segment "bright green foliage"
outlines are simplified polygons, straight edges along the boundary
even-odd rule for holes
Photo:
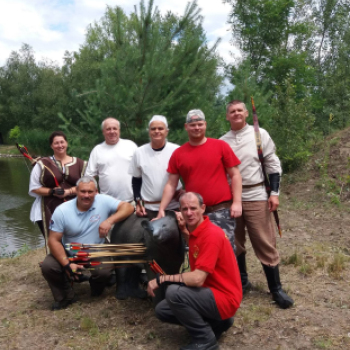
[[[16,142],[19,138],[20,134],[20,129],[17,125],[12,129],[10,130],[9,134],[9,138],[15,140]]]
[[[98,132],[101,121],[108,116],[117,117],[121,123],[122,137],[133,139],[138,143],[147,142],[148,136],[146,131],[147,123],[153,114],[162,114],[168,117],[170,130],[170,139],[181,142],[186,139],[183,129],[186,113],[192,108],[201,108],[209,118],[213,116],[214,102],[223,78],[216,73],[219,60],[215,52],[216,44],[211,48],[207,47],[200,11],[195,2],[188,4],[182,17],[169,12],[163,17],[150,0],[146,8],[143,1],[128,18],[120,7],[108,7],[101,21],[88,28],[86,39],[79,52],[74,54],[74,61],[69,68],[74,81],[83,81],[77,96],[85,102],[84,111],[80,113],[81,121],[78,129],[91,140],[91,134]]]

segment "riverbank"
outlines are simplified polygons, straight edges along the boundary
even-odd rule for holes
[[[22,157],[22,155],[20,155],[18,150],[17,150],[16,146],[10,145],[0,145],[0,157]]]
[[[248,273],[254,288],[245,297],[236,315],[234,326],[220,339],[220,350],[261,350],[279,350],[350,349],[350,295],[349,291],[350,273],[350,245],[348,235],[350,224],[350,180],[348,174],[348,161],[350,154],[350,129],[328,138],[319,154],[312,159],[309,164],[297,173],[284,177],[279,215],[284,235],[276,240],[282,260],[280,266],[282,285],[295,301],[293,308],[286,310],[278,309],[271,301],[261,266],[255,257],[251,245],[247,245]],[[100,298],[90,298],[88,283],[74,286],[80,301],[65,310],[53,312],[49,311],[52,301],[51,292],[41,274],[38,264],[45,256],[43,248],[13,259],[0,259],[0,312],[1,316],[0,333],[0,349],[53,349],[57,350],[74,349],[102,349],[175,350],[190,340],[182,327],[165,324],[156,319],[150,300],[135,300],[117,301],[114,296],[114,287],[107,289]]]

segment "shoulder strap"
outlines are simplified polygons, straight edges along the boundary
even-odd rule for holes
[[[265,187],[268,194],[268,197],[270,197],[271,191],[269,180],[265,170],[264,163],[262,144],[260,131],[259,128],[258,116],[257,115],[253,97],[251,95],[251,99],[253,114],[253,118],[254,130],[255,138],[257,149],[259,160],[262,166],[262,170],[263,174]],[[282,235],[282,233],[279,221],[278,211],[277,210],[273,211],[273,212],[276,223],[279,232],[280,238]]]
[[[251,97],[251,100],[253,112],[253,117],[254,131],[256,144],[259,160],[262,166],[262,170],[264,179],[265,187],[269,197],[271,192],[269,180],[265,170],[264,163],[263,152],[262,145],[261,136],[259,128],[258,116],[257,115],[253,97]]]

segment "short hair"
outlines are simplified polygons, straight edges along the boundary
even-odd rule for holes
[[[181,201],[183,197],[189,194],[191,194],[198,198],[199,207],[200,205],[201,207],[204,203],[203,197],[198,193],[194,192],[186,192],[182,194],[181,194],[179,198],[180,207],[181,209]]]
[[[108,117],[102,121],[101,126],[101,128],[102,132],[104,128],[104,124],[107,119],[115,119],[113,120],[117,121],[118,127],[120,130],[120,124],[119,120],[116,119],[112,117]]]
[[[97,183],[94,177],[90,176],[86,176],[88,175],[82,177],[76,182],[76,186],[77,186],[81,183],[88,183],[93,182],[97,190],[98,186]]]
[[[148,127],[150,128],[151,123],[155,121],[159,121],[165,124],[167,130],[169,130],[168,127],[168,123],[166,117],[161,115],[154,115],[149,122]]]
[[[245,104],[245,103],[240,100],[233,100],[229,102],[226,106],[226,113],[227,113],[230,106],[238,104],[242,104],[244,108],[244,110],[247,110],[247,108]]]
[[[55,137],[60,136],[64,138],[66,142],[67,140],[67,138],[64,132],[60,131],[54,131],[49,137],[49,143],[51,146]]]

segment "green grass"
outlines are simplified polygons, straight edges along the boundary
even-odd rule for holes
[[[347,260],[347,257],[340,253],[336,253],[333,257],[333,261],[329,264],[328,269],[328,273],[333,276],[333,277],[338,279],[341,277],[341,273],[345,268],[345,264]]]

